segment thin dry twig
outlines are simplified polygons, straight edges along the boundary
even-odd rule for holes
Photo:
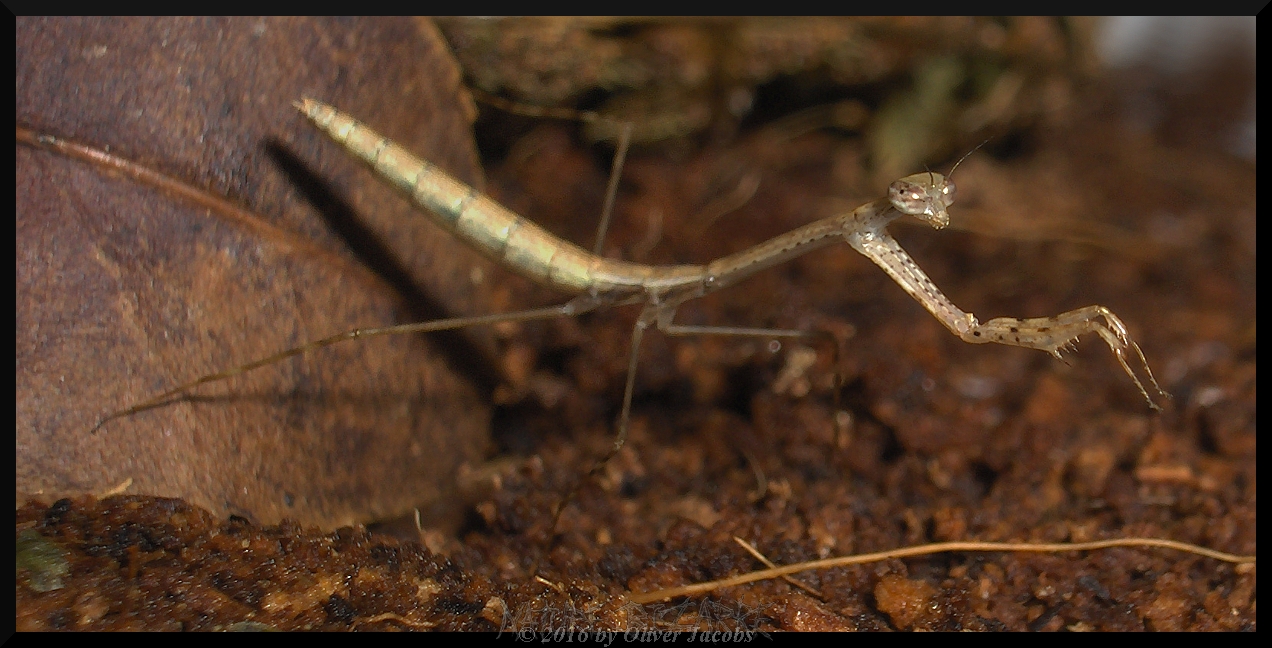
[[[733,536],[734,541],[742,547],[755,558],[771,569],[778,569],[778,567],[768,559],[751,544],[737,536]],[[820,592],[814,588],[799,581],[788,575],[784,575],[780,577],[793,586],[806,592],[819,599],[824,600],[824,598]]]
[[[1236,555],[1178,541],[1156,538],[1131,537],[1078,543],[1018,543],[962,541],[924,544],[879,552],[838,557],[761,570],[723,579],[645,593],[634,593],[629,596],[632,601],[643,604],[683,596],[688,596],[811,570],[857,565],[897,558],[902,558],[948,552],[1024,552],[1047,553],[1099,550],[1113,548],[1145,547],[1171,549],[1235,564],[1252,564],[1257,560],[1255,555]]]

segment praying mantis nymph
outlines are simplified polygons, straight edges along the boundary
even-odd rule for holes
[[[1169,398],[1157,383],[1139,346],[1131,339],[1123,322],[1105,306],[1093,305],[1050,317],[1020,319],[1002,317],[983,322],[952,304],[885,228],[893,221],[908,214],[938,230],[949,224],[948,209],[955,199],[955,184],[946,176],[933,172],[916,173],[891,183],[887,196],[843,213],[818,220],[741,251],[701,265],[654,266],[606,258],[553,235],[333,107],[305,98],[294,106],[320,130],[371,167],[377,176],[406,195],[441,227],[506,268],[556,290],[576,295],[564,304],[509,313],[453,318],[379,328],[360,328],[317,340],[224,371],[203,376],[100,419],[93,432],[112,419],[153,408],[200,385],[227,379],[254,369],[349,339],[390,334],[438,331],[478,325],[572,316],[609,306],[644,304],[633,329],[623,397],[614,444],[603,463],[623,446],[628,432],[638,353],[645,330],[652,326],[669,335],[707,334],[770,338],[804,338],[812,334],[801,330],[681,325],[673,321],[679,305],[734,284],[755,273],[842,239],[872,261],[961,340],[971,343],[994,343],[1042,350],[1058,358],[1084,333],[1100,335],[1152,409],[1161,409],[1154,397]],[[1131,366],[1142,368],[1152,393]]]

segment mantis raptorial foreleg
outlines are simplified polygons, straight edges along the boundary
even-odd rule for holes
[[[973,314],[962,311],[943,294],[896,241],[883,228],[848,236],[848,241],[854,248],[881,267],[900,286],[962,340],[974,344],[993,343],[1037,349],[1062,359],[1062,351],[1070,348],[1080,335],[1095,332],[1107,343],[1121,366],[1145,397],[1150,407],[1156,410],[1161,409],[1127,361],[1128,352],[1134,352],[1156,394],[1168,397],[1156,381],[1138,345],[1130,339],[1124,323],[1106,307],[1095,305],[1074,310],[1056,316],[1024,319],[1001,317],[980,324]]]

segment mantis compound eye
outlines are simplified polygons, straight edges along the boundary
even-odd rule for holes
[[[946,207],[952,205],[955,200],[956,192],[956,187],[952,180],[946,179],[944,183],[940,188],[941,199]]]
[[[903,179],[895,182],[889,187],[889,199],[893,206],[903,213],[911,215],[923,215],[929,202],[927,193],[920,184]]]

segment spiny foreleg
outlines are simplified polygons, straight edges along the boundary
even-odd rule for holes
[[[997,343],[1043,350],[1063,361],[1062,352],[1070,349],[1080,336],[1087,333],[1096,333],[1107,343],[1121,366],[1134,382],[1153,409],[1161,409],[1127,361],[1131,350],[1157,394],[1169,398],[1156,381],[1139,346],[1130,338],[1122,321],[1105,306],[1093,305],[1050,317],[1022,319],[1005,317],[993,319],[981,324],[975,324],[975,318],[969,315],[970,328],[959,335],[962,339],[971,343]]]

